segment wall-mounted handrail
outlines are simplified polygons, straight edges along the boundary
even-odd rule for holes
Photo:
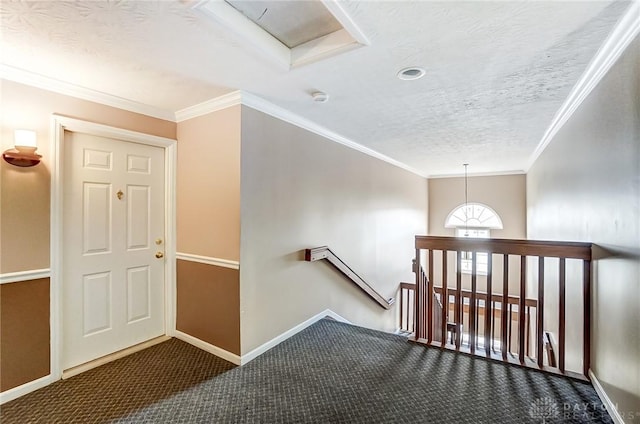
[[[386,299],[373,288],[350,267],[326,246],[322,246],[310,249],[305,249],[305,260],[310,262],[325,259],[335,267],[339,271],[347,277],[369,296],[373,300],[386,309],[390,309],[396,299],[392,298]]]

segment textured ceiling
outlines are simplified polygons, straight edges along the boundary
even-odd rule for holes
[[[612,28],[630,4],[625,1],[457,1],[439,2],[417,1],[347,1],[339,2],[369,39],[371,45],[288,71],[267,60],[237,35],[192,8],[195,2],[174,0],[152,1],[44,1],[17,2],[1,0],[2,64],[173,112],[241,88],[427,175],[460,174],[464,162],[470,163],[470,173],[520,171],[524,168],[555,114]],[[426,77],[416,81],[400,81],[395,74],[408,65],[425,67]],[[331,95],[329,103],[314,103],[309,94],[319,89]]]

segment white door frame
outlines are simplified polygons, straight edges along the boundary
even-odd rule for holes
[[[64,131],[79,132],[104,137],[164,148],[165,154],[165,259],[165,334],[172,337],[175,333],[175,312],[176,274],[175,263],[176,241],[176,181],[177,147],[176,140],[98,124],[53,114],[51,120],[51,151],[52,163],[51,186],[51,226],[50,261],[51,265],[50,284],[50,343],[51,379],[57,382],[62,376],[62,310],[63,242],[63,190],[64,184],[63,163],[65,143],[64,142]]]

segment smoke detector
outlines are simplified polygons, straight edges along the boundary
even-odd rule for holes
[[[329,98],[329,94],[320,91],[316,91],[311,94],[312,97],[315,102],[319,103],[323,103],[327,102]]]

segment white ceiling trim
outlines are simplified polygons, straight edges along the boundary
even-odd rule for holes
[[[309,131],[335,142],[406,170],[419,176],[427,178],[428,176],[421,172],[400,162],[380,153],[355,142],[320,125],[272,103],[256,95],[243,91],[239,90],[178,111],[175,117],[177,122],[181,122],[186,120],[191,119],[240,104],[247,106],[291,124]]]
[[[634,1],[609,35],[594,57],[581,77],[572,89],[569,95],[555,116],[540,142],[529,159],[526,171],[530,170],[536,161],[558,132],[616,62],[631,42],[640,32],[640,2]]]
[[[370,42],[346,11],[334,0],[321,0],[323,4],[343,27],[343,29],[292,48],[288,47],[225,1],[215,0],[199,0],[192,6],[193,10],[199,11],[214,20],[239,36],[266,58],[273,61],[280,67],[287,70],[304,65],[356,48],[370,45]]]
[[[289,123],[355,150],[405,170],[422,177],[427,178],[428,176],[418,170],[376,151],[355,142],[320,125],[272,103],[252,94],[246,92],[242,92],[242,104]]]
[[[309,64],[354,48],[363,46],[355,41],[346,30],[339,30],[322,37],[309,41],[290,50],[290,56],[291,68]]]
[[[180,122],[230,107],[241,104],[242,98],[241,91],[235,91],[206,101],[180,110],[175,113],[175,121]]]
[[[370,41],[347,12],[342,7],[337,1],[331,0],[321,0],[323,4],[327,9],[338,21],[342,25],[344,29],[332,33],[318,39],[312,40],[291,50],[291,67],[302,66],[352,49],[370,45]]]
[[[174,112],[158,108],[137,102],[65,82],[28,71],[13,67],[4,64],[0,64],[0,78],[65,95],[81,99],[156,118],[169,121],[175,121],[175,116]]]
[[[0,78],[62,94],[133,112],[174,122],[180,122],[240,104],[243,104],[324,137],[328,139],[386,162],[420,176],[427,178],[428,176],[415,169],[389,157],[355,142],[324,127],[249,93],[241,91],[235,91],[184,109],[180,110],[175,113],[96,91],[5,65],[0,63]]]
[[[431,176],[374,150],[364,146],[325,127],[274,104],[260,97],[245,91],[238,90],[181,110],[176,113],[176,123],[208,114],[240,104],[247,106],[286,122],[321,136],[329,140],[345,146],[425,178],[446,178],[463,176],[465,174],[452,174]],[[476,173],[470,173],[469,176],[521,175],[527,173],[522,169],[496,172]]]
[[[354,39],[358,43],[364,46],[370,46],[370,41],[351,17],[343,8],[338,1],[332,0],[321,0],[324,5],[343,27]]]
[[[201,0],[193,6],[193,10],[200,11],[224,26],[228,29],[240,36],[259,52],[268,58],[276,62],[278,66],[284,69],[290,69],[290,49],[283,44],[230,5],[224,1],[208,0]]]

